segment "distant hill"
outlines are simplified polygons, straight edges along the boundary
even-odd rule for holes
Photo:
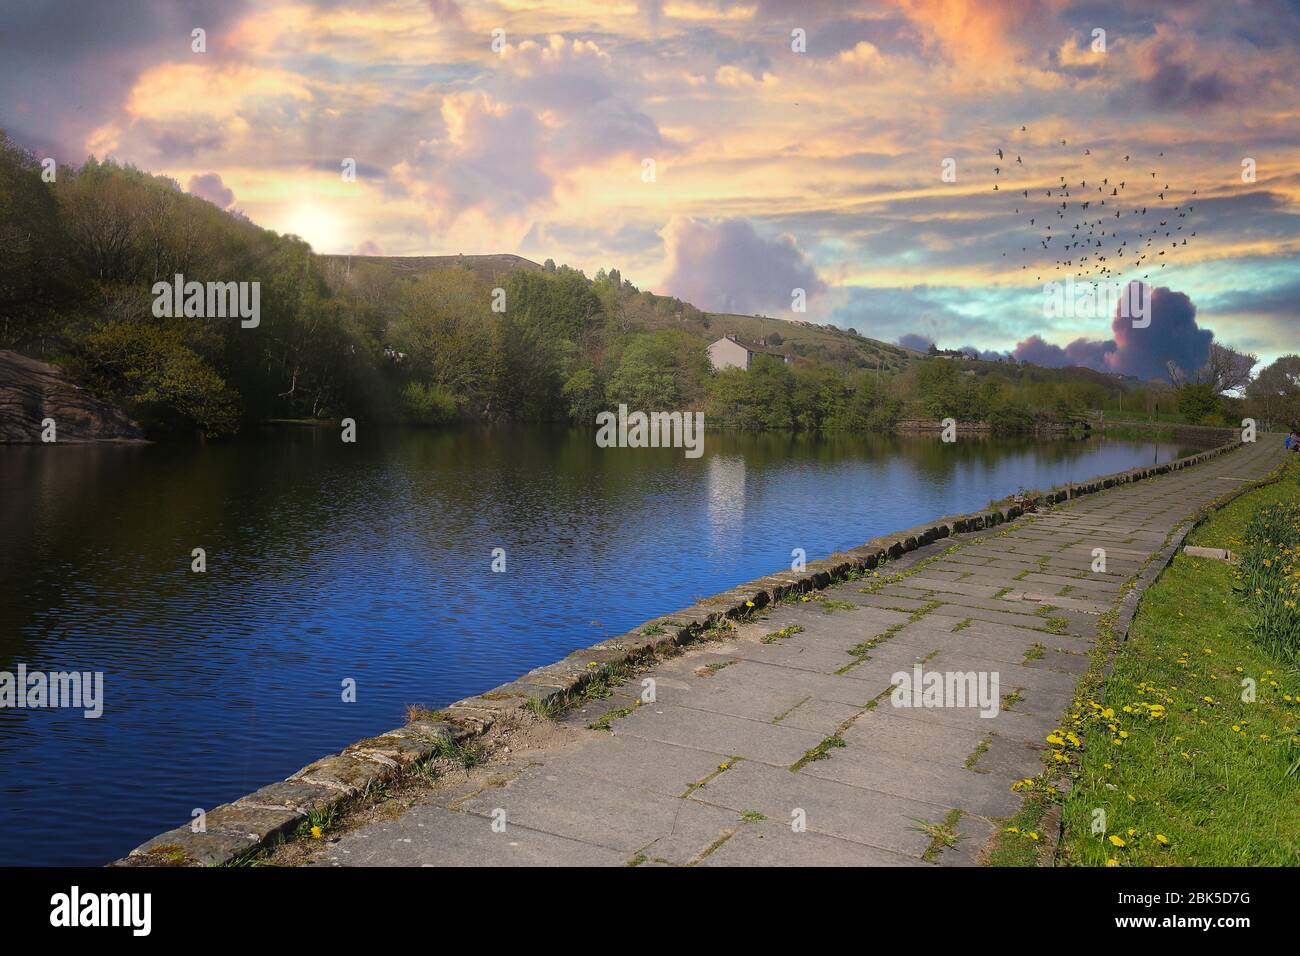
[[[903,369],[909,362],[926,357],[922,353],[826,325],[799,320],[721,313],[707,313],[672,297],[643,292],[645,308],[628,308],[628,328],[648,329],[670,328],[686,331],[711,341],[731,333],[750,343],[766,340],[778,350],[795,357],[813,359],[842,367],[893,372]],[[343,274],[359,263],[378,265],[401,279],[416,278],[431,271],[459,266],[470,269],[478,280],[502,284],[514,270],[546,271],[543,265],[513,254],[492,254],[486,255],[408,256],[318,255],[328,272]]]
[[[781,351],[799,356],[874,371],[878,362],[882,372],[899,371],[913,360],[925,358],[921,353],[831,326],[804,321],[721,313],[704,313],[708,321],[707,331],[714,340],[732,332],[743,340],[753,342],[765,340],[771,345],[774,336],[779,337]]]
[[[345,271],[354,264],[365,263],[378,265],[389,270],[399,278],[415,278],[431,271],[459,266],[470,269],[480,280],[496,282],[504,279],[513,271],[520,269],[542,271],[541,265],[520,256],[508,254],[437,256],[384,256],[321,254],[317,258],[332,269]]]

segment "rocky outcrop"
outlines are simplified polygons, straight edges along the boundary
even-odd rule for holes
[[[0,443],[41,443],[45,419],[52,419],[55,424],[55,436],[58,443],[77,443],[144,440],[143,430],[120,410],[93,397],[51,365],[10,351],[0,350]]]

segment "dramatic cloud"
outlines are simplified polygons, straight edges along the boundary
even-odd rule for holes
[[[807,300],[823,292],[828,287],[790,235],[769,239],[760,236],[747,220],[704,222],[684,217],[674,217],[662,231],[666,252],[663,285],[668,292],[709,311],[750,314],[761,311],[791,317],[792,298],[796,289],[803,289]]]
[[[1186,294],[1161,287],[1153,290],[1151,296],[1151,323],[1149,328],[1134,328],[1132,320],[1116,316],[1112,326],[1116,349],[1105,356],[1106,364],[1111,370],[1145,379],[1160,378],[1167,374],[1167,363],[1172,362],[1181,370],[1192,372],[1202,367],[1208,359],[1210,345],[1214,338],[1213,330],[1199,328],[1196,319],[1196,308]]]
[[[907,334],[992,354],[1019,343],[1042,360],[1150,371],[1140,342],[1120,342],[1096,322],[1069,315],[1045,324],[1034,300],[1043,280],[1102,264],[1121,282],[1147,274],[1188,294],[1224,338],[1272,358],[1295,349],[1293,292],[1300,253],[1300,2],[1187,0],[1156,5],[1087,0],[642,0],[629,3],[467,0],[113,0],[49,0],[0,6],[0,126],[17,144],[67,165],[92,153],[170,177],[219,203],[227,196],[258,225],[299,234],[317,249],[345,252],[371,242],[391,255],[511,252],[587,270],[615,267],[644,289],[671,289],[706,306],[788,315],[793,286],[815,295],[806,316],[889,342]],[[1067,234],[1093,228],[1045,193],[1063,182],[1120,181],[1120,222],[1106,224],[1084,262],[1058,251]],[[1162,219],[1171,233],[1158,273],[1128,254],[1148,245]],[[940,182],[939,162],[955,159],[958,181]],[[1239,179],[1243,157],[1258,160],[1257,181]],[[339,181],[342,159],[356,159],[356,181]],[[207,30],[207,52],[192,52],[190,33]],[[1090,47],[1097,26],[1107,29],[1107,53]],[[791,50],[793,28],[806,30],[806,52]],[[644,158],[656,161],[655,178],[641,177]],[[1049,224],[1062,239],[1043,246]]]
[[[440,23],[457,26],[463,22],[463,13],[459,4],[454,0],[427,0],[429,9],[435,20]]]
[[[1199,328],[1196,319],[1196,308],[1186,294],[1159,287],[1151,291],[1149,327],[1135,329],[1133,319],[1121,316],[1118,309],[1112,324],[1113,339],[1104,341],[1092,341],[1080,337],[1063,348],[1033,335],[1017,344],[1013,356],[1018,360],[1045,367],[1079,366],[1150,380],[1167,378],[1170,362],[1183,372],[1194,372],[1206,363],[1214,334],[1212,330]]]
[[[502,104],[481,93],[457,93],[444,98],[441,111],[442,134],[421,143],[418,157],[413,161],[403,161],[394,167],[394,177],[414,195],[432,204],[431,214],[453,218],[472,207],[482,207],[491,214],[519,213],[536,201],[550,196],[554,181],[539,161],[545,129],[538,117],[528,108]]]
[[[922,352],[926,352],[931,346],[935,344],[933,340],[927,337],[918,334],[908,333],[900,336],[897,340],[897,344],[902,347]]]
[[[1048,368],[1057,368],[1069,366],[1080,366],[1102,371],[1109,371],[1105,357],[1117,349],[1113,341],[1090,341],[1080,337],[1063,348],[1046,341],[1037,333],[1018,343],[1012,355],[1017,360]]]
[[[1031,50],[1043,48],[1043,38],[1052,32],[1056,13],[1067,4],[1063,0],[896,0],[927,38],[941,46],[947,55],[957,61],[986,64],[991,61],[1005,64],[1010,57],[1020,56]]]
[[[5,93],[0,108],[0,124],[24,144],[67,161],[82,162],[96,128],[120,111],[138,75],[162,60],[189,56],[191,30],[202,25],[214,40],[247,9],[245,0],[118,0],[109,4],[82,0],[47,0],[39,3],[6,3],[0,16],[0,87]]]
[[[1233,86],[1227,77],[1204,65],[1204,55],[1198,47],[1160,30],[1156,37],[1137,51],[1136,59],[1139,64],[1141,87],[1150,106],[1163,110],[1193,110],[1216,106],[1234,95]]]
[[[216,173],[208,173],[193,176],[188,180],[187,191],[192,194],[208,201],[222,209],[227,209],[232,206],[235,200],[234,191],[225,186],[220,175]]]

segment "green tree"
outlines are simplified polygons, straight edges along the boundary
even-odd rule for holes
[[[684,409],[698,402],[703,395],[703,382],[708,370],[707,357],[699,341],[685,333],[675,330],[661,330],[636,335],[624,347],[617,366],[609,377],[606,394],[611,405],[623,403],[634,409],[649,410]]]
[[[568,380],[563,387],[562,392],[570,419],[576,424],[582,425],[594,424],[596,414],[607,407],[604,387],[597,370],[591,367],[578,369]]]
[[[184,343],[181,329],[136,321],[110,321],[96,325],[83,344],[84,377],[94,391],[125,406],[130,413],[148,427],[165,430],[198,425],[206,434],[215,436],[232,433],[238,427],[238,406],[222,377]]]
[[[796,426],[796,412],[792,398],[795,383],[793,374],[785,363],[773,357],[758,355],[749,370],[730,368],[719,371],[710,380],[707,413],[709,419],[726,425],[749,430],[788,429]]]
[[[1220,402],[1212,383],[1188,383],[1181,386],[1178,391],[1178,408],[1180,413],[1188,423],[1197,424],[1206,422],[1220,411]]]

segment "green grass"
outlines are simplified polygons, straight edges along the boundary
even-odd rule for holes
[[[602,731],[612,731],[612,723],[617,720],[630,715],[641,705],[639,697],[634,703],[623,707],[612,709],[593,722],[587,725],[588,729]]]
[[[1149,411],[1112,408],[1107,408],[1104,413],[1106,422],[1128,422],[1149,423],[1157,420],[1161,423],[1178,424],[1186,424],[1185,418],[1178,411],[1163,411],[1157,416]]]
[[[305,837],[311,835],[313,829],[318,828],[322,835],[330,830],[336,821],[338,813],[338,805],[329,805],[324,807],[313,809],[308,812],[304,820],[299,823],[295,831],[295,837]]]
[[[1263,507],[1300,500],[1300,466],[1293,462],[1288,465],[1286,475],[1279,481],[1241,496],[1214,514],[1211,519],[1198,527],[1188,537],[1185,543],[1189,545],[1223,548],[1240,553],[1244,544],[1245,530],[1251,516]]]
[[[824,612],[828,614],[840,610],[853,610],[859,606],[851,602],[829,599],[825,599],[819,602]]]
[[[1121,425],[1117,426],[1108,424],[1101,433],[1107,438],[1123,440],[1173,440],[1176,436],[1176,429],[1172,427],[1153,427],[1145,428]]]
[[[473,748],[457,742],[445,735],[439,735],[434,742],[432,756],[436,759],[445,759],[459,764],[467,769],[476,765],[480,759],[478,752]]]
[[[1300,865],[1300,777],[1293,768],[1300,757],[1300,675],[1250,640],[1243,597],[1234,592],[1237,571],[1224,563],[1179,555],[1144,598],[1127,640],[1099,699],[1079,702],[1064,726],[1076,728],[1085,746],[1071,754],[1077,761],[1074,787],[1065,805],[1061,862],[1074,865],[1290,865]],[[1299,469],[1292,463],[1283,481],[1246,494],[1214,515],[1188,538],[1188,543],[1239,550],[1249,517],[1264,505],[1300,500]],[[1256,700],[1243,701],[1243,679],[1255,681]],[[1095,810],[1104,811],[1105,831],[1093,833]]]
[[[796,635],[804,631],[803,627],[796,624],[792,624],[778,630],[770,633],[761,638],[761,643],[766,644],[770,644]]]
[[[1007,821],[999,839],[992,844],[985,864],[991,866],[1037,866],[1041,861],[1044,817],[1056,794],[1038,785],[1033,790],[1028,790],[1021,808],[1016,815]]]
[[[931,863],[937,862],[943,850],[956,844],[960,838],[955,829],[963,814],[961,809],[950,809],[941,823],[937,823],[921,820],[916,821],[918,825],[914,829],[930,837],[931,843],[922,855],[923,861]]]
[[[797,772],[810,762],[828,759],[830,755],[830,751],[835,748],[844,748],[846,744],[842,737],[837,734],[828,737],[807,752],[788,769],[792,772]]]
[[[982,739],[971,754],[965,759],[964,766],[968,769],[983,773],[988,771],[979,771],[976,766],[980,757],[989,749],[992,741],[991,735]]]
[[[723,669],[736,663],[736,659],[726,661],[710,663],[696,670],[697,675],[703,677],[710,677]]]

